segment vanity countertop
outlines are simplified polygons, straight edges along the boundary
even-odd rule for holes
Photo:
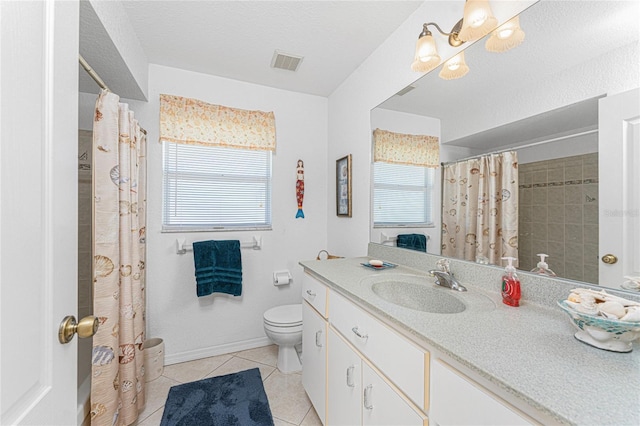
[[[373,276],[404,274],[425,276],[425,285],[433,285],[433,279],[423,271],[400,265],[395,268],[377,271],[361,266],[371,258],[364,257],[317,261],[300,261],[305,270],[377,317],[427,349],[432,348],[452,358],[508,394],[561,423],[583,425],[640,425],[640,347],[634,342],[634,351],[627,353],[616,353],[594,348],[578,341],[573,336],[576,330],[560,308],[533,303],[523,299],[520,307],[515,308],[502,304],[497,283],[493,293],[464,280],[469,294],[483,294],[496,304],[494,309],[468,309],[458,314],[436,314],[417,311],[393,304],[379,297],[361,281]],[[466,294],[455,292],[463,300]],[[445,288],[438,288],[445,292],[454,292]]]

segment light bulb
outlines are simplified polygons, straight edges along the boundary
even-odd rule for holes
[[[418,57],[421,62],[428,62],[432,60],[437,56],[437,52],[433,38],[430,34],[427,36],[421,37],[418,41],[417,51],[418,53]]]
[[[514,32],[515,31],[511,28],[506,28],[497,31],[496,30],[498,38],[503,39],[509,38]]]
[[[493,52],[503,52],[513,48],[521,44],[524,40],[525,34],[520,27],[519,20],[519,16],[514,17],[492,32],[491,36],[487,40],[485,44],[486,50]]]
[[[444,63],[439,75],[440,77],[447,80],[451,80],[461,78],[469,72],[469,68],[466,64],[464,55],[464,51],[462,51]]]

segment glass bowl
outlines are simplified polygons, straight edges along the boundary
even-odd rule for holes
[[[580,341],[595,347],[615,352],[629,352],[633,350],[632,342],[640,337],[640,321],[635,322],[610,319],[604,317],[584,313],[577,311],[563,300],[558,300],[558,305],[567,313],[578,330],[574,336]]]

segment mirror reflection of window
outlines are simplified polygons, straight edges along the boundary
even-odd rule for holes
[[[374,226],[412,226],[416,227],[433,225],[433,211],[434,169],[421,166],[374,162],[374,171],[373,214]]]
[[[427,240],[431,237],[425,228],[435,229],[435,223],[439,221],[439,196],[438,198],[440,157],[439,146],[439,137],[422,134],[399,133],[377,128],[373,132],[373,157],[372,226],[379,229],[386,228],[384,232],[380,232],[381,241],[394,242],[397,246],[423,251],[427,250]],[[416,237],[416,244],[405,245],[403,237]]]

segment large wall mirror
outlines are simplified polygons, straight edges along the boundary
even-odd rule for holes
[[[537,253],[547,254],[549,267],[560,277],[615,288],[625,288],[626,275],[640,275],[640,174],[634,170],[640,168],[639,118],[628,121],[626,147],[602,135],[602,102],[638,88],[640,84],[640,4],[635,1],[595,1],[583,2],[542,0],[520,14],[520,24],[526,35],[522,45],[503,53],[486,52],[483,39],[465,49],[466,61],[470,69],[467,75],[455,80],[441,80],[438,67],[371,111],[371,127],[404,134],[437,136],[440,140],[440,161],[445,165],[510,150],[516,151],[517,218],[511,218],[516,225],[517,265],[523,271],[531,271],[538,262]],[[450,213],[442,196],[442,167],[434,172],[431,224],[412,227],[374,224],[372,213],[370,238],[372,242],[393,245],[397,235],[411,233],[427,235],[427,252],[441,254],[448,241],[447,231],[442,229],[443,217]],[[610,193],[624,193],[623,205],[607,200]],[[606,253],[619,259],[616,264],[602,262]],[[625,233],[619,242],[611,242],[612,236],[620,236],[622,225]],[[487,264],[487,259],[465,258]],[[372,190],[372,212],[376,208]],[[499,259],[489,263],[503,265]]]

